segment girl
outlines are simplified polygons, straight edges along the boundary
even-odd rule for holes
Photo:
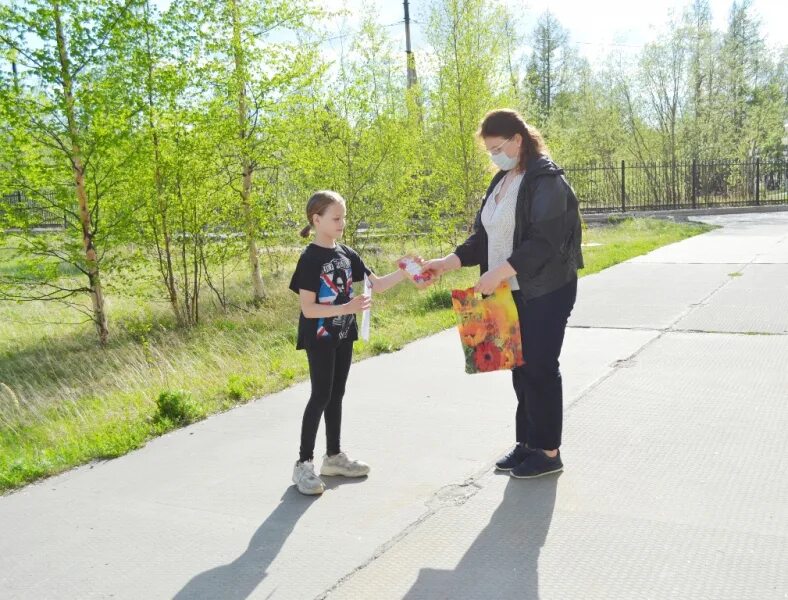
[[[382,293],[408,277],[402,269],[383,277],[374,276],[354,250],[337,242],[344,233],[346,208],[344,199],[334,191],[318,191],[307,202],[306,212],[309,225],[301,233],[302,237],[308,237],[311,228],[315,230],[314,241],[302,252],[290,283],[290,289],[299,295],[301,311],[298,330],[297,349],[306,349],[312,389],[310,398],[303,415],[301,434],[300,454],[293,471],[293,481],[301,493],[310,495],[321,494],[325,489],[324,484],[314,471],[313,454],[321,414],[325,419],[327,446],[320,473],[327,476],[363,477],[371,470],[366,463],[349,459],[340,449],[340,434],[343,396],[352,359],[353,343],[358,337],[355,314],[371,307],[371,297],[364,295],[353,296],[352,284],[368,275],[374,292]]]

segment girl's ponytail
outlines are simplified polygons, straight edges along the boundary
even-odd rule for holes
[[[305,238],[307,238],[310,234],[311,229],[311,225],[308,225],[302,229],[299,233],[300,237]]]

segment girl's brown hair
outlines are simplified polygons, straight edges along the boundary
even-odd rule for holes
[[[315,215],[323,216],[325,212],[332,204],[337,203],[345,206],[345,200],[339,193],[329,190],[323,190],[314,193],[309,199],[307,203],[306,210],[308,225],[300,231],[301,237],[305,238],[309,236],[310,231],[313,226],[313,219]]]
[[[528,160],[539,155],[549,156],[549,152],[542,136],[536,128],[529,126],[517,111],[509,109],[497,109],[487,113],[481,123],[476,135],[482,138],[497,137],[508,139],[517,134],[523,136],[518,164],[519,169],[524,170]]]

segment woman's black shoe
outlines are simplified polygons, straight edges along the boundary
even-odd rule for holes
[[[541,450],[530,452],[527,458],[515,467],[510,470],[510,476],[517,478],[534,478],[558,472],[563,469],[563,464],[560,457],[560,452],[554,457],[549,457]]]
[[[512,450],[496,462],[496,469],[504,471],[509,471],[524,461],[524,460],[534,451],[523,444],[517,443]]]

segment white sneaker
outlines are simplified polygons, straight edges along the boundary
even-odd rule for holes
[[[370,469],[369,465],[360,461],[350,460],[345,453],[340,453],[333,456],[324,455],[323,462],[320,471],[321,475],[330,476],[361,477],[365,476],[369,473]]]
[[[325,489],[324,482],[315,474],[313,461],[306,461],[304,462],[296,462],[293,473],[293,481],[296,485],[299,492],[306,495],[315,495],[322,494]]]

